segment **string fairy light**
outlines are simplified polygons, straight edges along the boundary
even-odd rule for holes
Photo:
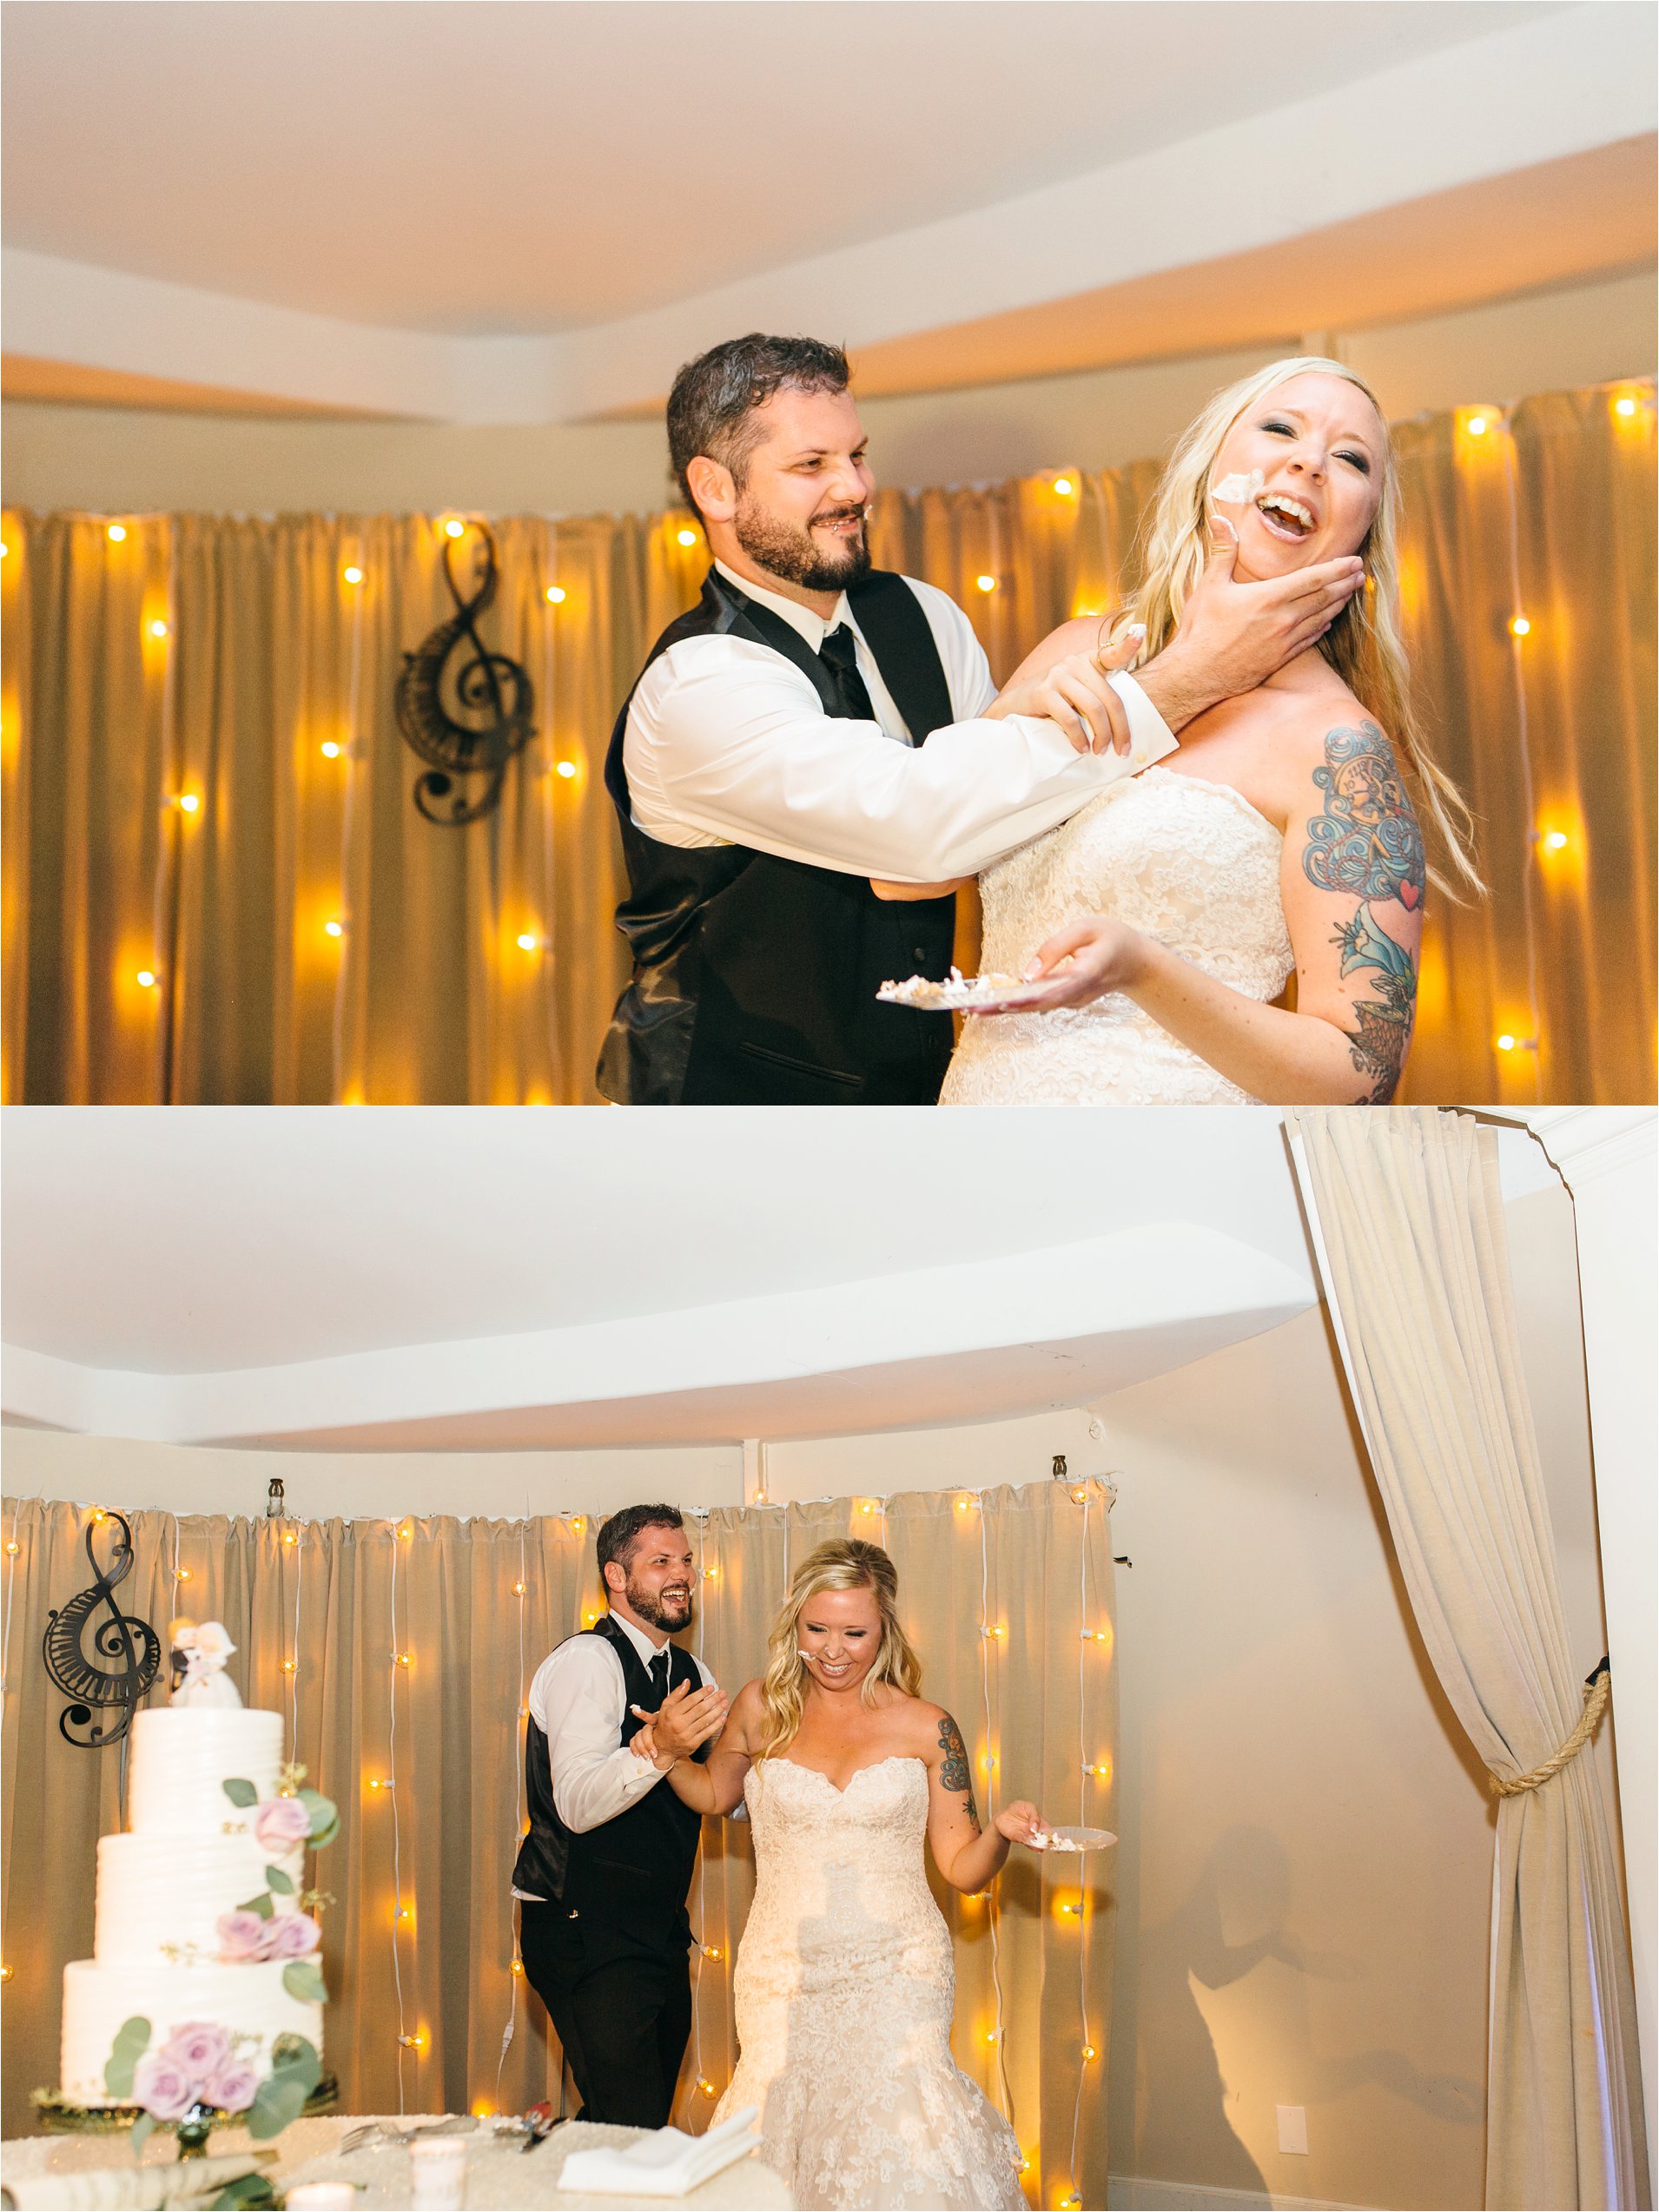
[[[351,596],[350,648],[345,734],[345,752],[348,763],[356,757],[360,715],[363,628],[367,592],[354,590]],[[347,1089],[355,1092],[356,1085],[347,1086],[344,1079],[345,1031],[349,961],[343,957],[336,965],[331,1024],[334,1086],[335,1099],[344,1104]],[[350,864],[360,778],[349,772],[345,775],[340,815],[340,872],[343,908],[349,913],[350,902],[346,892]],[[344,937],[343,925],[337,917],[324,926],[331,937]],[[362,565],[360,542],[357,565]]]
[[[407,2035],[401,1983],[399,1935],[402,1922],[400,1827],[395,1758],[398,1666],[406,1666],[409,1655],[397,1650],[397,1599],[398,1564],[400,1548],[394,1529],[392,1545],[392,1565],[390,1586],[390,1622],[395,1661],[389,1682],[387,1758],[392,1814],[394,1907],[391,1927],[392,1953],[398,2027],[397,2030],[399,2116],[405,2114],[404,2053],[409,2049],[419,2049],[420,2038]]]
[[[699,2090],[706,2096],[711,2091],[704,2069],[702,2039],[703,1978],[704,1961],[719,1959],[720,1951],[704,1943],[701,1937],[706,1930],[706,1853],[699,1848],[697,1857],[698,1941],[693,1971],[693,2070]],[[697,1579],[699,1583],[714,1578],[705,1566],[706,1515],[699,1511],[692,1515],[697,1531]],[[700,1603],[697,1608],[697,1639],[696,1657],[701,1676],[706,1628],[704,1608]]]
[[[160,972],[175,976],[182,884],[182,829],[170,809],[174,827],[162,842],[161,861],[155,872],[152,907],[152,945],[159,958],[141,973],[141,988],[156,989]],[[170,650],[162,657],[161,755],[166,783],[181,789],[185,779],[179,772],[181,744],[176,709],[176,657]],[[157,1016],[160,1027],[161,1095],[171,1096],[175,1015],[172,990],[157,993]],[[178,533],[169,532],[164,620],[149,625],[151,636],[163,638],[176,626]],[[113,542],[121,543],[127,535],[122,525],[112,525],[109,533]],[[143,974],[150,974],[150,983],[142,984]],[[127,1738],[122,1739],[123,1772]]]
[[[1082,1504],[1082,1538],[1080,1549],[1079,1718],[1079,1825],[1087,1826],[1087,1786],[1093,1770],[1087,1760],[1088,1733],[1086,1665],[1089,1644],[1088,1555],[1091,1486],[1086,1482],[1073,1491],[1073,1498]],[[1078,2168],[1078,2143],[1081,2126],[1081,2109],[1087,2067],[1096,2055],[1090,2027],[1087,1997],[1087,1967],[1090,1917],[1085,1908],[1089,1891],[1086,1875],[1080,1887],[1079,1931],[1079,2001],[1081,2031],[1069,2161],[1074,2191],[1061,2200],[1063,2204],[1079,2206],[1082,2203]]]
[[[520,1980],[524,1972],[516,1945],[508,1975],[509,2008],[501,2038],[495,2084],[496,2109],[502,2108],[504,2069],[515,2037]],[[518,1705],[521,1718],[527,1719],[525,1678],[525,1609],[522,1601],[518,1609],[518,1642],[519,1672]],[[515,1762],[515,1837],[522,1834],[524,1826],[524,1759],[521,1755]],[[528,1585],[526,1544],[528,1513],[519,1521],[519,1575],[515,1594],[523,1599]]]
[[[1523,643],[1531,630],[1529,619],[1518,611],[1521,600],[1519,535],[1519,496],[1513,437],[1505,434],[1502,443],[1507,507],[1510,606],[1517,611],[1510,621],[1510,663],[1516,697],[1519,756],[1526,822],[1536,822],[1537,809],[1530,756],[1525,673],[1522,656]],[[1530,855],[1522,871],[1522,912],[1526,950],[1527,999],[1531,1038],[1524,1048],[1533,1052],[1533,1085],[1536,1099],[1543,1097],[1541,1060],[1537,1042],[1541,1033],[1535,916],[1535,867]]]
[[[981,1604],[982,1634],[978,1640],[986,1750],[986,1816],[988,1823],[995,1822],[997,1772],[997,1760],[992,1750],[994,1730],[991,1704],[989,1654],[1000,1638],[988,1631],[990,1625],[988,1525],[988,1516],[982,1510],[978,1518],[982,1575]],[[1014,2125],[1013,2100],[1007,2064],[1000,1952],[1000,1905],[997,1884],[992,1883],[988,1901],[995,2023],[988,2039],[995,2049],[1001,2110],[1010,2126]]]

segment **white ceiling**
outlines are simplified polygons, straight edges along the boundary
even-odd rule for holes
[[[982,1417],[1074,1403],[1286,1319],[1315,1296],[1277,1113],[922,1116],[911,1113],[644,1116],[607,1112],[12,1109],[4,1117],[5,1403],[10,1416],[98,1433],[458,1449],[810,1434]]]
[[[76,1364],[156,1374],[224,1371],[420,1344],[623,1320],[1017,1254],[1171,1220],[1202,1225],[1299,1268],[1305,1248],[1275,1112],[1218,1117],[1211,1127],[1147,1110],[1094,1118],[813,1113],[649,1115],[609,1111],[10,1108],[4,1116],[4,1340]]]
[[[679,360],[736,328],[815,328],[840,337],[869,364],[869,391],[914,390],[1253,342],[1418,313],[1629,266],[1652,252],[1652,153],[1654,10],[1609,0],[6,0],[3,168],[9,389],[38,395],[363,412],[473,422],[578,420],[654,407]],[[1567,219],[1541,226],[1532,178]]]
[[[3,107],[4,239],[10,246],[342,320],[456,336],[547,333],[634,315],[769,269],[992,205],[1268,111],[1554,11],[1505,0],[1352,0],[1338,7],[1287,0],[879,0],[727,4],[727,0],[6,0]]]

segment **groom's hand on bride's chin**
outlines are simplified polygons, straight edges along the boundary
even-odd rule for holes
[[[1212,523],[1210,558],[1182,611],[1175,638],[1137,674],[1137,680],[1172,730],[1177,730],[1210,706],[1256,688],[1325,634],[1332,621],[1365,583],[1364,563],[1356,557],[1341,557],[1262,582],[1236,580],[1237,533],[1226,516],[1217,515]]]

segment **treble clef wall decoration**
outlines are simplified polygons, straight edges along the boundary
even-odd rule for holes
[[[405,740],[430,766],[413,789],[416,808],[426,820],[443,826],[463,826],[490,812],[499,798],[507,765],[533,736],[534,690],[525,669],[509,657],[486,650],[475,621],[493,600],[498,578],[494,541],[487,526],[473,523],[483,552],[482,575],[470,598],[458,587],[451,565],[452,539],[446,539],[442,551],[444,578],[458,611],[405,657],[394,694],[397,718]],[[473,655],[453,671],[453,698],[462,719],[457,719],[443,703],[446,664],[465,640],[470,643]],[[482,775],[489,780],[474,800],[455,788],[456,779]]]
[[[128,1731],[136,1705],[153,1686],[162,1661],[158,1634],[146,1621],[122,1614],[110,1594],[133,1568],[131,1529],[119,1512],[96,1515],[84,1532],[84,1545],[95,1579],[93,1585],[50,1613],[43,1648],[43,1662],[54,1683],[72,1701],[60,1716],[60,1733],[76,1747],[104,1748],[120,1740]],[[107,1571],[100,1568],[94,1546],[94,1529],[112,1523],[118,1530]],[[113,1722],[94,1724],[94,1707],[118,1708]],[[99,1606],[107,1607],[109,1617],[94,1622]]]

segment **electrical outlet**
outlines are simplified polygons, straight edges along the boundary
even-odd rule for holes
[[[1305,2108],[1297,2105],[1276,2105],[1279,2150],[1285,2154],[1308,2155],[1308,2141]]]

